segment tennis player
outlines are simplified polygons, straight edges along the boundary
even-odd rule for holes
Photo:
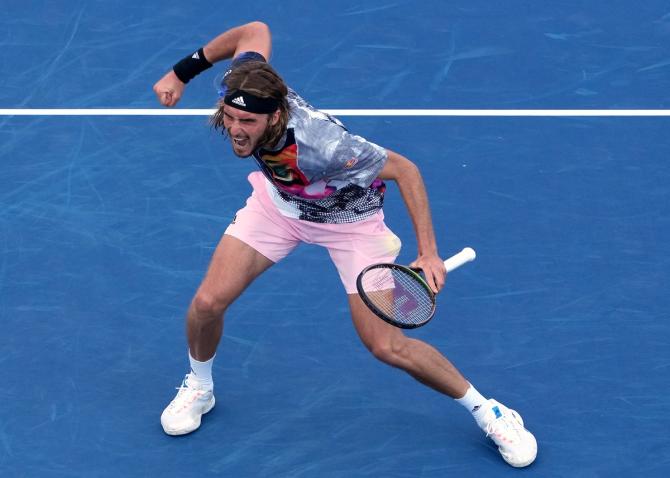
[[[234,59],[224,77],[217,110],[210,121],[229,138],[235,156],[252,159],[260,170],[249,175],[252,193],[224,233],[211,259],[211,264],[187,311],[187,328],[190,368],[175,397],[160,417],[165,433],[182,436],[199,428],[202,416],[215,406],[212,366],[223,329],[225,311],[256,277],[290,253],[301,242],[317,244],[327,248],[346,291],[353,323],[362,342],[378,360],[403,370],[422,383],[456,400],[471,413],[479,426],[494,441],[506,462],[518,468],[532,464],[538,452],[535,437],[525,429],[520,415],[495,400],[483,397],[440,352],[425,342],[407,337],[401,331],[377,318],[361,301],[355,285],[357,274],[369,264],[394,261],[400,250],[400,240],[385,224],[382,209],[386,181],[396,181],[414,226],[419,254],[411,266],[423,269],[427,282],[436,293],[443,287],[447,273],[438,252],[425,187],[418,168],[408,159],[349,132],[338,119],[313,108],[284,82],[267,61],[271,53],[271,34],[265,23],[254,22],[228,30],[177,63],[153,88],[161,104],[170,108],[178,103],[189,80],[221,60]]]

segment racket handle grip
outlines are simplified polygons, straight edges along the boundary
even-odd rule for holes
[[[476,254],[474,250],[470,247],[466,247],[461,251],[453,256],[444,261],[445,267],[448,273],[468,262],[472,261],[476,258]]]

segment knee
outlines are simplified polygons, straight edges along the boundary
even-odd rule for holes
[[[399,366],[403,363],[407,353],[407,348],[406,339],[403,335],[402,337],[382,340],[374,340],[367,344],[366,345],[375,358],[387,364],[394,366]]]
[[[199,290],[194,297],[191,304],[191,308],[194,313],[193,315],[197,320],[205,322],[220,318],[229,304],[224,299],[216,297],[215,295]]]

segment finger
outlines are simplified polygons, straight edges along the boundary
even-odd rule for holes
[[[447,275],[447,271],[442,262],[440,266],[438,274],[439,278],[439,282],[443,285],[445,284]]]
[[[439,292],[439,288],[437,282],[436,283],[436,278],[432,271],[424,271],[424,276],[425,274],[426,281],[433,292],[436,294]]]
[[[443,288],[445,284],[445,280],[444,275],[440,274],[439,273],[436,277],[436,284],[439,292],[442,288]]]
[[[165,105],[167,101],[167,94],[168,93],[157,90],[155,90],[155,91],[157,98],[157,99],[161,105],[165,106]]]
[[[438,291],[442,289],[444,287],[446,279],[446,269],[443,267],[437,267],[434,273],[434,280]]]

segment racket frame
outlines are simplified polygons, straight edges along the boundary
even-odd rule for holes
[[[393,263],[378,263],[365,267],[358,276],[356,281],[356,285],[359,295],[365,304],[373,313],[386,322],[396,327],[404,329],[412,329],[420,327],[428,323],[434,317],[436,309],[436,295],[424,279],[419,273],[420,269],[416,269]],[[408,323],[395,320],[379,309],[368,296],[363,287],[363,278],[368,271],[373,269],[392,269],[404,272],[416,280],[416,282],[426,290],[432,303],[432,307],[429,315],[425,320],[418,323]]]

